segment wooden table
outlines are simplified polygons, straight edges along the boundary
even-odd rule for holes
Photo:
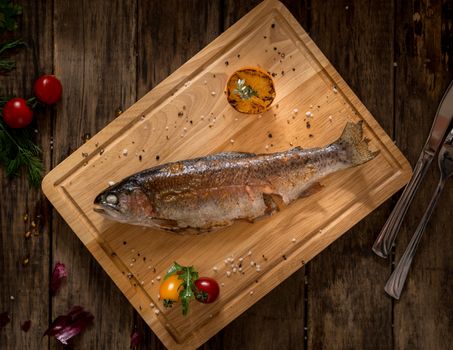
[[[385,260],[372,255],[371,246],[399,195],[386,203],[209,341],[204,349],[225,349],[448,349],[453,342],[453,238],[451,225],[453,197],[452,183],[448,183],[432,218],[415,260],[401,301],[395,302],[384,293],[383,285],[402,254],[428,202],[438,178],[437,168],[433,166],[417,196],[404,223],[391,259]],[[53,108],[37,113],[38,143],[43,147],[46,170],[51,169],[124,110],[256,5],[259,1],[212,0],[124,1],[101,1],[17,0],[25,8],[16,36],[24,38],[29,47],[16,54],[17,69],[8,75],[0,77],[0,85],[7,95],[31,95],[33,82],[40,74],[53,72],[61,79],[64,89],[64,99]],[[414,166],[428,133],[439,101],[446,87],[453,77],[453,1],[384,1],[284,0],[287,6]],[[0,349],[25,349],[58,348],[54,339],[40,338],[50,321],[74,305],[83,305],[95,315],[94,326],[75,341],[75,349],[128,349],[131,331],[136,327],[142,335],[141,349],[164,348],[158,340],[40,192],[30,188],[24,176],[14,180],[7,180],[1,171],[0,312],[9,311],[13,320],[0,333]],[[56,297],[49,297],[49,281],[52,268],[56,261],[64,262],[69,270],[69,277]],[[20,330],[20,322],[32,319],[32,328],[27,334]],[[30,230],[34,233],[28,240],[23,234]],[[30,262],[24,266],[23,259],[29,255]],[[39,229],[31,227],[34,220]]]

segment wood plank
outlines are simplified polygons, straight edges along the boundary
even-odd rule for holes
[[[55,166],[70,153],[82,144],[84,139],[95,133],[116,117],[117,110],[124,110],[136,100],[136,1],[110,1],[108,6],[99,1],[70,2],[57,0],[54,5],[55,49],[55,72],[61,78],[64,89],[64,97],[62,103],[58,106],[55,124],[54,162]],[[81,337],[77,337],[75,343],[77,348],[89,349],[110,348],[125,349],[129,347],[130,335],[133,325],[134,312],[126,299],[56,212],[53,219],[52,262],[61,261],[70,269],[66,285],[62,287],[58,296],[52,299],[52,318],[67,312],[72,305],[83,305],[95,315],[94,326]],[[51,341],[51,348],[57,348],[56,341]]]
[[[396,69],[396,140],[414,166],[430,129],[440,99],[449,83],[453,78],[453,45],[452,47],[453,29],[447,24],[453,22],[453,3],[449,1],[397,1],[396,14],[396,55],[395,59],[398,65]],[[422,239],[407,279],[405,288],[399,302],[395,302],[394,333],[396,349],[418,348],[429,349],[450,349],[453,342],[453,320],[451,316],[453,312],[453,284],[452,280],[453,266],[452,250],[453,242],[451,224],[453,196],[451,180],[446,186]],[[436,159],[433,163],[407,215],[396,243],[395,259],[397,263],[403,253],[425,210],[439,178]]]
[[[0,312],[9,311],[12,320],[0,333],[0,347],[6,349],[36,349],[47,348],[47,342],[41,338],[47,324],[49,315],[48,302],[48,287],[49,253],[50,241],[49,236],[50,208],[40,191],[30,188],[26,175],[22,173],[19,179],[9,180],[5,178],[3,169],[0,169],[0,195],[2,202],[0,209]],[[23,15],[19,17],[19,28],[16,32],[1,36],[1,40],[22,38],[29,46],[20,49],[11,58],[15,59],[17,68],[6,76],[0,75],[1,95],[31,97],[34,80],[42,73],[52,73],[52,24],[51,1],[17,1],[23,8]],[[50,153],[49,146],[51,131],[51,113],[48,109],[44,111],[35,112],[38,145],[44,150],[43,158],[46,170],[50,168]],[[28,333],[21,332],[20,325],[27,320],[33,321]],[[24,235],[28,230],[33,233],[28,240]],[[29,256],[29,263],[24,266],[22,261]],[[32,229],[32,220],[38,225]],[[23,219],[28,213],[28,221]]]
[[[304,282],[305,268],[302,267],[284,282],[243,314],[232,322],[202,347],[208,349],[285,349],[304,349],[304,298],[305,286]],[[259,1],[232,1],[226,0],[224,14],[224,29],[226,29],[248,12],[252,8],[257,5]],[[288,1],[282,1],[307,31],[308,24],[308,11],[306,1]]]
[[[210,42],[219,35],[219,28],[220,2],[216,0],[196,0],[184,1],[172,0],[167,2],[153,1],[142,1],[138,3],[138,35],[137,96],[141,97],[188,60]],[[142,333],[143,339],[139,349],[161,349],[165,348],[161,342],[142,318],[137,313],[136,318],[137,329]]]
[[[391,301],[386,297],[382,287],[390,271],[390,262],[376,258],[372,253],[371,246],[378,232],[389,212],[389,206],[387,202],[347,233],[308,265],[308,344],[310,349],[329,348],[354,348],[390,349],[392,345],[391,335],[392,314]],[[393,1],[376,2],[362,1],[347,2],[339,1],[311,0],[311,22],[310,33],[312,38],[389,134],[393,132]]]

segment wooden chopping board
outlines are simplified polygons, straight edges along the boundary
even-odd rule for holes
[[[43,181],[43,191],[62,216],[144,319],[168,348],[194,348],[202,344],[326,247],[398,190],[409,180],[411,173],[409,164],[394,144],[285,7],[278,1],[268,0],[263,2],[81,147],[49,173]],[[239,223],[217,232],[196,236],[184,236],[111,222],[92,211],[94,197],[112,181],[117,182],[131,174],[162,163],[201,156],[223,151],[237,151],[263,153],[281,151],[298,145],[306,148],[326,145],[338,138],[346,122],[364,120],[364,131],[372,149],[381,151],[379,156],[367,164],[329,176],[322,182],[324,189],[313,196],[296,201],[282,212],[253,224]],[[159,280],[174,260],[185,265],[195,265],[202,275],[215,277],[221,285],[221,295],[217,302],[206,306],[193,301],[189,317],[182,317],[180,307],[165,310],[158,298]],[[224,92],[227,79],[235,70],[245,66],[258,66],[273,73],[277,94],[271,110],[261,115],[248,116],[237,112],[228,105]],[[242,273],[233,271],[229,258],[236,264],[242,263]]]

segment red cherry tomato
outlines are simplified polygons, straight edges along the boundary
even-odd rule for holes
[[[37,79],[34,85],[34,92],[39,101],[49,105],[55,104],[61,97],[62,93],[62,87],[61,83],[55,76],[51,75],[44,75]]]
[[[197,301],[208,304],[214,302],[218,297],[220,290],[218,283],[214,279],[207,277],[201,277],[195,281],[195,285],[199,292],[201,292],[197,294]]]
[[[6,102],[3,108],[3,118],[5,123],[11,128],[23,128],[29,125],[33,118],[33,114],[32,110],[28,106],[26,100],[22,98],[13,98]]]

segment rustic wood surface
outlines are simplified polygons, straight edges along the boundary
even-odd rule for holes
[[[406,290],[400,302],[394,302],[383,293],[383,286],[421,217],[438,177],[434,166],[406,219],[391,260],[383,260],[373,255],[370,248],[394,203],[389,201],[282,284],[203,346],[208,349],[344,348],[403,349],[447,349],[453,341],[452,271],[453,267],[450,219],[452,215],[452,184],[448,184],[423,239],[409,277]],[[65,98],[53,109],[38,115],[38,140],[43,148],[46,170],[52,168],[115,117],[117,110],[124,110],[253,7],[259,1],[108,1],[30,1],[17,1],[25,7],[18,32],[30,45],[16,55],[18,68],[7,76],[0,78],[0,87],[9,95],[30,95],[33,79],[52,70],[62,79]],[[453,5],[452,1],[293,1],[284,2],[332,63],[414,165],[428,132],[440,97],[452,77]],[[0,348],[13,349],[58,348],[53,339],[40,338],[49,321],[73,305],[82,303],[96,316],[95,325],[75,342],[75,349],[128,349],[130,332],[136,327],[143,335],[141,349],[158,349],[163,347],[60,217],[50,207],[40,193],[29,188],[25,178],[8,181],[1,172],[1,189],[0,311],[10,311],[13,320],[0,333]],[[57,297],[49,298],[48,285],[51,270],[55,261],[63,261],[69,268],[69,278]],[[25,335],[18,326],[26,319],[32,319],[32,329]],[[27,241],[23,235],[39,218],[39,228]],[[29,253],[30,264],[23,266],[22,261]]]
[[[196,348],[208,340],[382,203],[409,181],[411,173],[409,163],[333,68],[288,10],[276,0],[268,0],[251,11],[97,134],[52,170],[43,181],[42,190],[55,208],[163,343],[168,348]],[[305,147],[325,145],[338,138],[347,120],[363,120],[365,134],[371,149],[379,149],[380,154],[374,161],[322,180],[325,190],[295,203],[277,215],[254,224],[238,223],[219,232],[198,236],[180,236],[150,229],[145,232],[138,226],[116,224],[93,212],[93,198],[104,189],[108,180],[119,181],[131,174],[156,165],[222,151],[242,151],[255,152],[287,150],[291,143]],[[179,307],[165,310],[158,300],[159,285],[154,281],[164,274],[173,261],[196,266],[201,276],[214,276],[221,285],[221,296],[216,303],[205,307],[197,303],[191,306],[190,317],[184,317]],[[228,105],[223,93],[229,74],[252,62],[273,72],[277,95],[273,109],[260,116],[244,117]],[[243,256],[252,251],[241,274],[226,275],[232,268],[223,264],[223,258]],[[315,114],[308,131],[304,111],[312,109]],[[297,116],[289,117],[296,106],[302,112]],[[295,46],[295,39],[294,32],[304,45]],[[251,267],[248,260],[255,261],[261,269]],[[215,120],[208,121],[208,115],[214,115]],[[180,118],[178,111],[187,117]],[[155,310],[148,306],[155,303]],[[337,94],[331,87],[337,86]]]

